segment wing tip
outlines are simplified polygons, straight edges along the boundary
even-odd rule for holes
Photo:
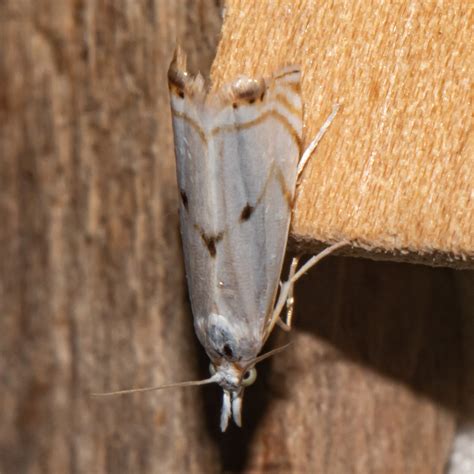
[[[203,77],[200,73],[193,75],[187,70],[187,59],[184,51],[179,44],[176,48],[168,70],[168,81],[170,93],[183,99],[187,96],[207,102],[218,107],[224,107],[230,105],[234,108],[244,105],[257,105],[264,102],[268,90],[276,83],[300,88],[301,70],[298,65],[288,65],[277,70],[269,78],[257,77],[251,77],[244,75],[238,77],[230,83],[224,85],[216,91],[210,91]]]
[[[194,76],[187,71],[187,58],[183,49],[178,45],[175,50],[173,57],[168,70],[168,82],[170,91],[172,94],[177,95],[183,99],[186,95],[194,97],[200,97],[205,98],[206,94],[205,80],[200,73]]]

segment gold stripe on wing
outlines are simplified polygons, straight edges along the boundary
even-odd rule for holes
[[[292,210],[293,200],[293,196],[291,192],[288,188],[284,175],[281,169],[273,162],[266,179],[261,193],[257,199],[255,204],[255,208],[259,206],[265,195],[268,187],[271,180],[275,177],[279,184],[283,195],[287,204],[289,209]]]
[[[285,178],[280,168],[276,166],[276,177],[280,186],[288,207],[291,211],[293,204],[293,196],[291,192],[288,188]]]
[[[284,87],[287,87],[294,93],[299,95],[300,97],[301,91],[301,86],[300,82],[296,83],[286,83],[280,84]]]
[[[248,129],[260,124],[264,122],[268,118],[273,118],[282,124],[288,132],[297,146],[300,151],[302,146],[301,138],[299,135],[285,116],[279,112],[275,110],[268,110],[257,118],[248,122],[242,123],[238,123],[222,126],[216,127],[210,131],[211,137],[224,132],[229,132]]]
[[[172,108],[171,109],[173,117],[179,118],[186,122],[187,123],[194,129],[201,139],[203,143],[207,146],[208,138],[207,136],[203,130],[195,120],[194,120],[183,112],[179,112]]]
[[[278,102],[289,111],[289,112],[298,117],[300,117],[302,113],[301,107],[298,107],[290,102],[287,97],[283,94],[276,94],[275,99]]]

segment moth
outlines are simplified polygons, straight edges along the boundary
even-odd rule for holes
[[[280,282],[298,176],[337,112],[336,107],[304,154],[301,154],[303,109],[301,95],[301,73],[298,67],[292,66],[281,69],[268,78],[258,79],[242,76],[217,91],[209,91],[201,74],[194,76],[187,71],[185,54],[178,48],[171,63],[168,74],[180,204],[179,211],[186,275],[196,334],[210,360],[210,379],[111,393],[126,393],[189,385],[218,384],[224,389],[220,426],[225,432],[230,418],[240,427],[244,390],[256,380],[256,364],[280,349],[259,355],[276,323],[288,330],[291,325],[293,302],[293,286],[296,280],[320,259],[346,243],[337,243],[311,259],[297,271],[298,259],[293,260],[287,282]],[[286,306],[287,312],[286,323],[279,317]]]

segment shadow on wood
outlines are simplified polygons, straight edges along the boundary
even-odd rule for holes
[[[226,434],[220,434],[218,426],[222,391],[216,387],[206,387],[204,391],[207,428],[219,450],[223,468],[226,472],[273,471],[295,471],[310,466],[331,472],[340,472],[351,465],[354,450],[359,451],[364,472],[376,472],[383,465],[393,465],[402,472],[434,472],[445,463],[452,436],[452,415],[457,409],[462,366],[461,323],[453,271],[420,266],[346,258],[328,258],[298,283],[296,293],[296,312],[293,331],[289,336],[277,329],[267,349],[293,340],[294,344],[287,350],[259,366],[257,383],[246,391],[242,429],[231,426]]]

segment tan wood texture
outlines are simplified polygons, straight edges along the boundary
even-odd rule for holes
[[[308,166],[303,177],[294,213],[293,234],[299,245],[313,252],[318,242],[332,242],[347,238],[354,246],[353,254],[438,265],[473,268],[474,264],[474,145],[472,129],[474,55],[472,45],[474,10],[472,2],[334,2],[267,0],[256,2],[232,0],[227,3],[227,14],[212,76],[216,87],[238,74],[267,75],[282,64],[292,63],[301,65],[303,72],[303,99],[305,106],[306,144],[313,137],[336,103],[341,104],[342,109]]]
[[[166,73],[176,40],[186,49],[191,68],[205,72],[210,67],[219,38],[221,5],[212,1],[8,1],[0,5],[0,418],[0,471],[8,473],[110,473],[203,472],[442,473],[448,458],[458,406],[461,388],[466,377],[463,332],[472,317],[472,299],[464,272],[413,265],[345,258],[328,258],[297,287],[295,325],[290,337],[276,330],[271,347],[293,340],[292,347],[259,365],[257,382],[245,394],[242,430],[232,427],[225,436],[218,431],[221,391],[213,386],[96,400],[89,393],[207,377],[208,362],[195,338],[186,292],[178,228],[177,201]],[[459,73],[460,56],[467,58],[465,29],[473,20],[466,1],[418,10],[418,4],[406,2],[397,9],[360,3],[228,2],[221,46],[214,67],[215,84],[241,73],[266,73],[286,61],[304,64],[307,140],[313,135],[337,99],[344,106],[307,169],[295,213],[294,234],[312,250],[321,242],[347,237],[374,257],[376,246],[394,253],[407,249],[412,260],[428,248],[426,263],[432,263],[435,250],[441,264],[469,265],[469,201],[459,213],[470,169],[462,176],[460,164],[472,142],[461,140],[467,129],[465,83],[444,77],[436,91],[422,89],[416,102],[397,102],[417,85],[407,64],[410,48],[422,48],[418,25],[434,37],[430,45],[448,70],[468,79],[469,62],[464,59],[465,75]],[[403,174],[409,155],[402,143],[416,148],[415,159],[423,160],[423,146],[432,151],[426,160],[430,175],[445,178],[438,194],[419,187],[435,204],[422,209],[430,217],[442,205],[446,234],[426,228],[412,241],[416,221],[402,222],[403,203],[411,205],[411,183],[418,175]],[[391,216],[401,241],[389,241],[383,225],[390,209],[387,186],[399,176],[410,199],[393,198],[399,213]],[[393,62],[361,61],[362,49],[379,59],[390,46]],[[441,112],[459,96],[458,108],[445,116]],[[444,175],[452,164],[454,188]],[[427,119],[433,133],[422,135]],[[410,35],[401,27],[411,18]],[[443,126],[439,131],[433,117],[441,117]],[[366,176],[364,193],[360,188],[360,175]],[[388,74],[391,64],[399,65],[396,73]],[[360,99],[352,88],[368,93]],[[403,127],[415,127],[414,136]]]
[[[283,64],[293,63],[302,65],[307,144],[314,135],[337,102],[343,107],[304,173],[294,213],[293,234],[297,248],[315,252],[319,243],[349,239],[355,248],[346,254],[464,268],[473,266],[474,237],[472,116],[472,6],[466,2],[434,3],[272,1],[228,1],[222,36],[212,73],[214,88],[240,74],[264,76]],[[452,271],[401,264],[329,259],[302,282],[297,292],[298,311],[292,336],[293,344],[287,354],[276,357],[266,384],[266,410],[252,432],[251,454],[245,465],[248,472],[407,473],[443,472],[447,464],[456,414],[463,419],[458,399],[468,398],[469,357],[463,348],[469,343],[466,321],[474,317],[463,292],[468,274],[454,275]]]

